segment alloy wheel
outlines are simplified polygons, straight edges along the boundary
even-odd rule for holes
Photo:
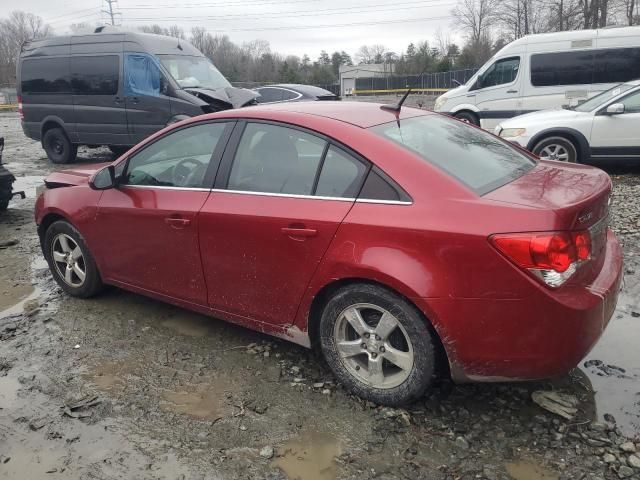
[[[569,160],[569,153],[567,149],[562,145],[556,144],[550,144],[541,149],[538,155],[542,160],[548,160],[565,161],[565,162]]]
[[[384,389],[394,388],[401,384],[410,376],[414,363],[413,346],[406,331],[398,319],[388,311],[376,305],[363,303],[350,306],[341,312],[335,324],[334,331],[334,340],[336,349],[343,364],[350,374],[375,388]]]
[[[75,240],[70,236],[61,232],[53,239],[51,256],[57,272],[67,285],[76,288],[84,284],[86,277],[86,266],[83,254],[81,249]]]

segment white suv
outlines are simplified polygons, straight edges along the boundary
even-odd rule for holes
[[[640,79],[620,84],[570,109],[545,110],[519,116],[503,122],[496,127],[495,133],[505,139],[518,144],[544,159],[575,162],[608,158],[623,160],[640,159]]]

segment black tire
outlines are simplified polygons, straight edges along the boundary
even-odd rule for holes
[[[77,153],[77,145],[72,144],[62,128],[56,127],[46,131],[42,139],[42,144],[50,161],[55,164],[64,164],[72,162],[75,160]]]
[[[578,151],[576,145],[570,140],[565,137],[559,136],[551,136],[543,139],[536,143],[532,150],[533,153],[541,158],[551,160],[564,161],[570,163],[574,163],[578,162]],[[549,152],[554,151],[554,147],[556,152],[566,152],[566,157],[562,156],[562,158],[552,158],[554,155],[548,155]]]
[[[108,147],[111,152],[117,157],[121,156],[122,155],[132,148],[132,147],[128,146],[110,145]]]
[[[12,183],[14,182],[9,182],[8,185],[2,185],[2,179],[0,176],[0,212],[7,210],[9,202],[12,197]]]
[[[418,310],[402,298],[382,287],[368,284],[353,284],[338,290],[327,303],[322,314],[319,331],[321,349],[326,360],[336,377],[349,391],[365,399],[382,405],[397,406],[409,403],[421,397],[432,383],[436,369],[436,356],[432,334],[426,321]],[[396,327],[387,339],[376,337],[373,341],[373,334],[358,335],[354,328],[351,341],[357,346],[361,342],[377,342],[373,347],[369,343],[366,349],[359,353],[354,354],[347,359],[343,359],[337,348],[340,326],[346,322],[344,313],[355,307],[362,308],[362,317],[369,326],[379,323],[379,316],[376,320],[375,310],[368,310],[367,304],[388,312],[403,329]],[[391,346],[396,349],[398,338],[407,338],[412,344],[405,350],[413,354],[413,361],[411,367],[400,371],[401,383],[396,385],[392,382],[388,385],[380,388],[358,377],[354,370],[360,370],[358,362],[367,362],[367,369],[363,369],[363,376],[367,374],[376,351],[386,353],[378,353],[382,368],[397,370],[393,363],[389,363],[386,355],[393,353]]]
[[[466,111],[462,111],[455,114],[454,113],[454,117],[466,123],[468,123],[476,126],[480,126],[480,122],[478,116],[475,114],[471,112]]]
[[[81,298],[87,298],[95,295],[103,289],[103,284],[98,270],[94,260],[82,236],[76,228],[66,221],[60,220],[51,224],[46,231],[43,244],[44,255],[48,263],[51,273],[56,281],[64,291],[70,295]],[[70,237],[81,250],[85,277],[82,285],[74,286],[68,283],[61,272],[61,267],[64,263],[54,261],[54,243],[60,234]]]

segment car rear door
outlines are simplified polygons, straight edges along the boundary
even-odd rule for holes
[[[101,271],[106,280],[123,284],[203,306],[207,304],[206,292],[198,242],[198,213],[208,197],[219,162],[233,127],[233,122],[207,122],[188,125],[170,132],[131,155],[126,162],[119,165],[120,178],[117,188],[105,190],[100,200],[92,237],[110,239],[96,246],[96,256],[101,262]]]
[[[327,139],[303,130],[276,124],[256,122],[239,122],[225,156],[214,189],[199,214],[200,244],[210,307],[221,312],[275,325],[284,325],[292,323],[303,294],[340,224],[352,206],[367,168],[366,163],[349,159],[340,161],[349,163],[344,169],[345,173],[326,180],[325,165],[328,170],[340,153]]]

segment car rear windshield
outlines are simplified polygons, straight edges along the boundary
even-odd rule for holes
[[[438,167],[463,183],[479,195],[487,193],[521,176],[535,166],[535,161],[507,143],[480,129],[468,125],[460,121],[433,114],[395,121],[371,127],[372,131],[401,145],[410,151],[417,154],[426,161]]]

